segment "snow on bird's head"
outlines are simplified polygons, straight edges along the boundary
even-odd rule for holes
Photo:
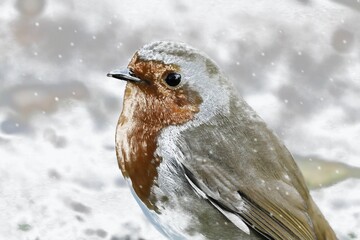
[[[201,53],[194,48],[184,43],[179,42],[163,41],[156,41],[145,45],[140,49],[139,49],[137,53],[140,58],[144,60],[151,60],[160,61],[166,64],[175,63],[179,61],[179,58],[188,60],[193,59]]]

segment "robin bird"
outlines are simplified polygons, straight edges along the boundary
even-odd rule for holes
[[[291,154],[264,122],[239,95],[224,74],[212,60],[203,53],[183,43],[158,41],[144,46],[135,53],[126,69],[109,72],[108,76],[127,81],[123,103],[123,107],[116,130],[116,150],[118,162],[123,175],[128,181],[134,195],[145,214],[160,231],[170,239],[287,239],[311,239],[328,240],[337,239],[335,234],[310,195],[302,175]]]

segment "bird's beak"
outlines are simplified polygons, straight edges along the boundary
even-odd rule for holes
[[[122,80],[132,82],[142,82],[142,80],[133,75],[133,73],[127,69],[123,70],[116,70],[112,71],[107,74],[107,77],[111,77]]]

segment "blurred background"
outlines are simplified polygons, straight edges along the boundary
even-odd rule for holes
[[[187,0],[169,1],[130,1],[12,0],[0,0],[0,238],[9,240],[72,239],[107,239],[111,240],[164,239],[147,221],[131,195],[118,169],[114,148],[114,135],[117,119],[122,108],[123,82],[105,77],[107,72],[126,65],[134,52],[144,44],[156,40],[172,40],[185,42],[207,53],[229,76],[243,96],[285,143],[295,157],[304,174],[312,195],[340,239],[360,239],[360,50],[360,0],[221,1],[211,0],[204,2]]]

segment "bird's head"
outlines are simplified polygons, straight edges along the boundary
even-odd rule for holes
[[[184,123],[192,119],[196,116],[201,119],[208,118],[217,111],[221,110],[228,100],[229,96],[229,88],[225,79],[217,66],[207,56],[193,48],[181,43],[158,41],[144,46],[135,53],[126,69],[113,71],[108,74],[108,76],[127,81],[127,86],[124,99],[124,108],[128,105],[134,106],[147,112],[147,114],[141,114],[142,120],[147,121],[155,121],[167,125],[175,125]]]

